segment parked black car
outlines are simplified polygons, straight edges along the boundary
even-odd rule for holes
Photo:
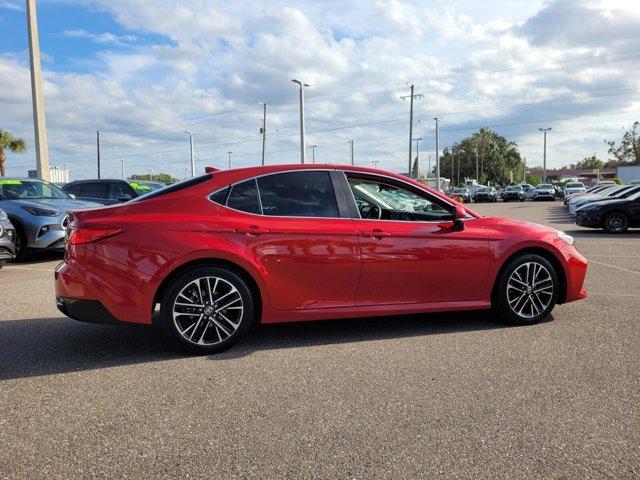
[[[15,258],[16,252],[14,240],[15,238],[15,230],[5,211],[0,208],[0,268],[2,268],[6,262],[13,260]]]
[[[95,201],[104,205],[110,205],[125,202],[140,196],[165,187],[166,185],[160,182],[137,180],[99,179],[92,180],[81,180],[68,183],[62,187],[62,190],[78,199]]]
[[[502,194],[502,198],[505,203],[511,200],[521,201],[521,202],[525,200],[526,195],[522,186],[518,185],[514,185],[506,187]]]
[[[587,204],[576,211],[576,224],[580,226],[592,228],[601,228],[611,233],[620,233],[624,232],[631,227],[640,227],[640,191],[624,199],[610,199],[602,200]]]
[[[496,189],[492,187],[484,187],[477,189],[474,193],[473,197],[473,201],[477,203],[486,202],[496,202],[498,197]]]

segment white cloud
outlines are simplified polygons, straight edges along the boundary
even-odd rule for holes
[[[66,35],[86,39],[105,48],[84,62],[91,73],[80,75],[47,63],[45,96],[52,162],[69,162],[76,172],[94,169],[96,128],[104,131],[105,165],[114,175],[118,156],[127,160],[129,173],[162,168],[180,176],[188,153],[184,128],[197,130],[196,151],[199,164],[225,165],[225,151],[232,150],[235,165],[255,164],[259,161],[261,112],[256,102],[268,100],[268,162],[297,162],[298,121],[297,90],[290,80],[298,76],[312,85],[307,91],[307,130],[319,161],[347,161],[349,139],[355,139],[356,160],[364,165],[378,159],[382,167],[400,171],[406,164],[408,105],[399,98],[408,93],[408,81],[425,97],[416,101],[416,134],[422,136],[425,155],[433,148],[433,114],[441,116],[441,147],[472,133],[473,128],[488,125],[519,142],[531,165],[540,162],[539,126],[552,125],[550,165],[568,163],[594,152],[607,156],[602,137],[615,137],[637,114],[602,115],[639,109],[640,44],[634,31],[637,9],[608,3],[551,2],[541,6],[528,2],[465,2],[354,1],[296,2],[294,6],[282,0],[261,3],[190,1],[83,0],[84,4],[108,13],[129,32],[125,35],[89,32],[79,27],[67,30]],[[0,101],[4,127],[33,141],[27,59],[11,56],[0,57]],[[33,160],[32,149],[26,156],[9,156],[9,173],[22,175]],[[140,41],[148,32],[172,39],[155,45]],[[122,42],[130,46],[124,51],[111,51],[109,47]]]

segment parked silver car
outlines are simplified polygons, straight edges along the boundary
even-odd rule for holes
[[[63,251],[65,244],[65,232],[68,210],[77,210],[102,206],[97,203],[74,199],[53,184],[36,179],[6,178],[0,178],[0,208],[6,211],[9,219],[15,228],[16,259],[23,259],[27,257],[30,251]]]

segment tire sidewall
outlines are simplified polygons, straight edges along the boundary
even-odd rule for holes
[[[172,342],[184,350],[197,355],[206,355],[220,352],[228,348],[243,338],[256,322],[255,315],[254,299],[251,291],[244,280],[238,275],[230,270],[219,267],[211,266],[209,267],[198,267],[187,271],[175,279],[165,293],[161,302],[159,322],[164,332]],[[222,342],[212,345],[198,345],[188,341],[178,332],[173,320],[173,305],[178,294],[187,284],[196,279],[207,276],[219,277],[231,283],[239,292],[243,301],[243,316],[237,330],[227,339]]]
[[[620,233],[624,233],[629,227],[629,220],[627,215],[623,213],[619,212],[612,212],[607,214],[604,220],[604,227],[607,232],[616,234]],[[619,215],[624,219],[625,223],[624,227],[620,230],[611,230],[608,225],[609,219],[615,215]]]
[[[518,325],[524,325],[538,323],[548,316],[553,309],[558,300],[559,288],[560,284],[558,279],[558,275],[553,265],[545,258],[536,254],[524,254],[513,259],[505,266],[500,275],[494,297],[494,308],[504,321],[511,324]],[[509,305],[506,292],[507,288],[508,280],[513,271],[521,265],[528,262],[534,262],[542,264],[549,272],[553,282],[553,295],[548,307],[536,317],[528,318],[524,318],[516,314]]]

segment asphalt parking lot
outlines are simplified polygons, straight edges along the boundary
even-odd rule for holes
[[[615,236],[574,226],[559,203],[526,203],[471,205],[483,214],[505,216],[548,224],[576,236],[578,248],[590,261],[586,300],[556,307],[551,321],[528,327],[503,327],[488,313],[443,314],[260,327],[244,342],[218,357],[186,357],[166,342],[155,329],[88,325],[64,318],[54,307],[53,270],[60,258],[43,258],[27,263],[9,265],[0,271],[0,478],[158,478],[162,477],[229,478],[638,478],[640,474],[640,231]]]

